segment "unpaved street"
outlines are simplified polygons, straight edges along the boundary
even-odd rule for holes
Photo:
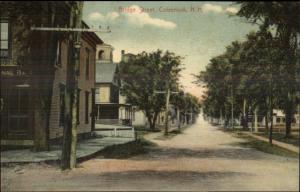
[[[165,139],[157,138],[158,133],[149,134],[145,137],[158,145],[151,148],[149,153],[132,157],[128,159],[107,159],[95,158],[80,164],[76,170],[71,171],[61,172],[57,167],[48,165],[30,165],[14,167],[6,167],[1,169],[1,188],[5,190],[69,190],[73,191],[78,190],[82,191],[93,190],[132,190],[140,191],[145,190],[174,191],[178,190],[191,191],[223,190],[230,191],[236,190],[243,191],[260,191],[264,190],[273,191],[299,191],[299,159],[282,157],[264,153],[251,149],[239,146],[238,143],[244,141],[221,131],[205,122],[199,117],[198,123],[187,129],[182,133],[170,139]]]

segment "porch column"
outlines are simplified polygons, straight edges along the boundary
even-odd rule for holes
[[[254,128],[255,132],[258,132],[257,117],[257,108],[255,108],[254,113]]]

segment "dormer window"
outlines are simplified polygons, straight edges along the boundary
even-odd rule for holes
[[[98,53],[98,58],[99,60],[103,60],[104,58],[104,51],[102,50],[101,49]]]

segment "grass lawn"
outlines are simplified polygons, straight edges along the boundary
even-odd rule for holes
[[[125,144],[115,145],[110,146],[106,148],[96,155],[105,158],[109,158],[124,159],[129,158],[136,155],[148,153],[149,149],[149,147],[156,145],[155,144],[150,142],[143,139],[138,139],[140,140],[130,142]]]
[[[286,138],[284,133],[273,133],[273,139],[278,141],[293,145],[299,147],[299,143],[300,139],[298,134],[298,136],[294,135],[292,135],[287,138]],[[257,135],[262,136],[268,138],[269,138],[269,136],[267,132],[262,132],[264,133],[254,133]]]
[[[233,133],[236,137],[242,138],[248,140],[245,142],[238,143],[241,145],[246,147],[253,148],[266,153],[282,156],[289,157],[299,158],[299,154],[296,153],[282,148],[274,145],[272,146],[267,142],[258,140],[254,138],[244,134],[238,131],[237,131]]]

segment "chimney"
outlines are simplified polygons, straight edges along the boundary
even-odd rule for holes
[[[125,50],[121,50],[121,61],[124,61],[124,58]]]

